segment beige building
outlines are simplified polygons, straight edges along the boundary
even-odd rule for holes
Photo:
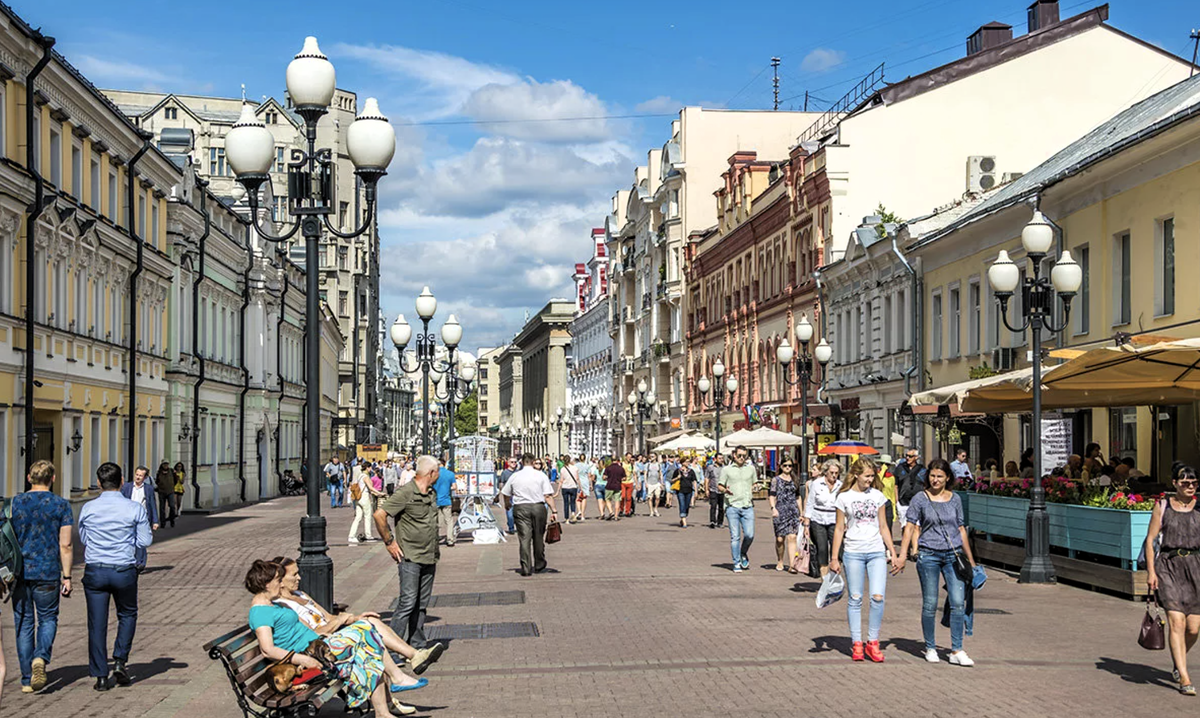
[[[372,277],[378,278],[378,238],[373,227],[360,239],[350,240],[324,235],[320,260],[322,295],[331,308],[345,341],[339,360],[339,415],[335,423],[336,443],[348,447],[370,440],[368,424],[373,417],[383,352],[378,337],[378,293],[370,291]],[[156,143],[165,150],[184,148],[198,174],[209,181],[212,192],[233,205],[245,196],[225,158],[224,138],[238,117],[245,99],[123,90],[102,91],[140,127],[154,134]],[[338,89],[329,112],[318,123],[317,146],[334,149],[335,214],[329,220],[343,232],[355,229],[365,207],[365,193],[355,174],[346,145],[346,131],[357,112],[357,98],[354,92]],[[290,97],[281,102],[269,96],[253,103],[256,115],[276,138],[276,159],[272,167],[267,204],[274,220],[290,226],[292,220],[287,213],[287,168],[292,150],[304,146],[303,120],[291,110]],[[304,266],[304,246],[295,241],[290,253],[295,263]]]
[[[567,437],[569,422],[558,432],[551,424],[560,406],[565,412],[569,406],[567,374],[571,358],[571,337],[569,329],[574,316],[575,302],[564,299],[552,299],[530,319],[514,339],[512,347],[520,353],[521,371],[520,394],[521,398],[519,414],[522,427],[535,429],[530,449],[558,456],[567,449]]]
[[[478,353],[477,372],[476,378],[478,395],[478,430],[481,435],[496,436],[501,429],[500,374],[498,359],[505,347],[497,348],[480,348]]]

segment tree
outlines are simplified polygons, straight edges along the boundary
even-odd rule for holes
[[[881,223],[876,227],[879,238],[885,236],[884,224],[893,224],[898,225],[902,224],[904,220],[889,210],[880,202],[874,213],[881,218]]]
[[[478,400],[477,391],[473,391],[456,409],[454,421],[456,434],[462,436],[474,435],[478,430]]]

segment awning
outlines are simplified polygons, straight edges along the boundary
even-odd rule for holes
[[[690,434],[692,430],[683,429],[679,429],[646,439],[649,443],[654,444],[665,442],[684,435]]]

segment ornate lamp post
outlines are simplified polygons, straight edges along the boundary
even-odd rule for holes
[[[715,410],[715,438],[717,451],[720,452],[721,412],[727,401],[731,404],[733,396],[737,391],[739,382],[735,377],[731,376],[724,382],[727,395],[721,395],[718,389],[718,394],[711,403],[706,406],[706,398],[712,388],[710,380],[703,376],[698,380],[697,385],[700,395],[699,405],[702,411]],[[726,371],[722,361],[718,357],[712,369],[714,378],[719,381]]]
[[[247,190],[253,225],[261,237],[273,242],[285,242],[300,231],[305,241],[306,277],[305,381],[307,386],[305,418],[305,453],[307,465],[314,471],[320,466],[321,347],[319,245],[324,230],[340,238],[353,239],[365,233],[373,225],[377,186],[395,152],[395,134],[373,98],[366,99],[363,110],[347,129],[346,146],[359,178],[364,182],[366,206],[362,224],[349,232],[341,232],[328,221],[335,206],[333,179],[334,161],[332,148],[316,148],[318,122],[327,112],[336,91],[335,68],[321,52],[314,37],[306,37],[304,46],[287,67],[286,84],[297,114],[304,119],[306,148],[292,150],[288,167],[288,214],[297,221],[281,237],[273,234],[259,222],[259,191],[270,179],[269,173],[276,154],[274,136],[255,115],[253,105],[244,104],[241,115],[225,138],[225,155],[239,183]],[[320,516],[319,482],[311,481],[307,483],[307,514],[301,521],[300,571],[302,589],[322,605],[333,605],[333,573],[325,539],[325,519]]]
[[[645,379],[640,379],[635,391],[631,391],[626,399],[631,411],[636,414],[638,425],[638,454],[646,454],[644,431],[644,419],[649,418],[657,400],[652,397],[648,402],[646,398],[648,387]]]
[[[777,349],[777,359],[783,369],[783,381],[787,384],[793,386],[799,385],[801,389],[803,440],[800,446],[800,475],[803,483],[807,483],[809,476],[808,447],[808,431],[809,423],[807,390],[810,384],[817,385],[812,380],[814,357],[823,370],[832,358],[833,349],[823,337],[810,354],[809,347],[814,331],[812,324],[808,321],[806,315],[802,315],[801,321],[795,326],[795,337],[800,345],[800,354],[796,356],[793,348],[786,339]],[[792,359],[796,358],[797,376],[794,381],[791,377]]]
[[[455,459],[453,447],[456,436],[455,418],[457,405],[464,401],[472,392],[476,366],[469,363],[460,366],[454,358],[454,350],[452,347],[449,371],[444,375],[435,372],[435,385],[434,394],[437,399],[446,405],[449,436],[449,441],[451,448],[447,464],[450,471],[455,471]],[[443,379],[445,383],[445,393],[440,392]]]
[[[430,450],[429,408],[431,373],[444,374],[452,371],[455,351],[462,338],[462,327],[452,313],[441,329],[441,338],[448,351],[448,360],[438,360],[436,339],[429,330],[429,324],[436,312],[437,301],[427,285],[416,299],[415,307],[422,324],[422,329],[417,338],[415,362],[410,362],[404,351],[412,337],[412,328],[401,313],[390,329],[391,339],[399,351],[399,364],[401,371],[412,374],[419,371],[422,375],[422,402],[424,410],[422,433],[422,454],[428,454]]]
[[[1022,333],[1031,330],[1032,352],[1032,444],[1035,448],[1033,459],[1034,479],[1026,521],[1026,555],[1018,580],[1023,583],[1050,583],[1056,581],[1055,570],[1049,556],[1049,522],[1042,479],[1041,434],[1041,343],[1043,330],[1053,335],[1063,331],[1069,326],[1071,302],[1082,284],[1082,270],[1067,251],[1062,251],[1048,277],[1042,276],[1042,263],[1051,249],[1058,227],[1037,210],[1022,231],[1022,243],[1030,263],[1033,276],[1022,279],[1020,270],[1003,250],[988,271],[988,280],[999,302],[1004,325],[1011,331]],[[1022,292],[1021,314],[1018,326],[1013,326],[1008,317],[1008,303],[1019,286]],[[1061,326],[1052,325],[1053,297],[1056,291],[1063,308],[1064,320]]]
[[[567,421],[564,421],[564,410],[561,406],[556,409],[556,416],[553,422],[557,435],[557,452],[558,456],[562,456],[563,452],[562,441],[562,432],[565,425],[570,425],[569,416]]]

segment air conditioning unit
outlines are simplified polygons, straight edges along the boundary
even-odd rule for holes
[[[967,160],[967,192],[978,193],[989,190],[997,185],[996,160],[995,156],[970,156]]]
[[[998,347],[993,350],[992,361],[992,369],[996,371],[1008,371],[1013,369],[1016,359],[1016,349],[1009,347]]]
[[[1006,184],[1015,181],[1020,178],[1026,173],[1022,172],[1007,172],[1001,174],[1002,183]]]

